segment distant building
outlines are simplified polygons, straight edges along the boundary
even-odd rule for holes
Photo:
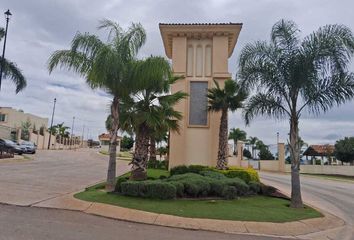
[[[334,155],[334,151],[335,149],[334,145],[327,144],[325,145],[311,145],[304,151],[303,156],[306,156],[306,160],[308,161],[308,157],[311,157],[312,164],[315,165],[316,163],[316,157],[320,157],[320,164],[323,165],[324,165],[326,161],[326,164],[330,164],[332,163],[332,159]]]
[[[102,150],[106,150],[107,151],[109,150],[110,138],[110,134],[108,133],[103,133],[98,136],[99,140]],[[117,152],[120,152],[120,145],[122,137],[118,136],[117,139]]]
[[[24,111],[14,109],[10,107],[0,107],[0,125],[8,127],[15,128],[21,127],[24,122],[28,121],[31,123],[31,127],[39,129],[40,127],[44,127],[46,130],[48,127],[48,118],[45,118],[28,113],[22,112]]]

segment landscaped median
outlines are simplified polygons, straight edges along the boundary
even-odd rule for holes
[[[184,196],[173,199],[164,200],[153,198],[149,195],[137,197],[124,196],[122,192],[107,194],[104,190],[104,183],[89,187],[85,191],[74,194],[75,198],[69,195],[42,203],[37,206],[42,207],[61,208],[81,211],[86,213],[115,219],[156,225],[189,229],[214,231],[228,233],[240,233],[268,235],[288,237],[293,236],[297,237],[312,236],[312,234],[323,234],[327,231],[344,225],[344,221],[326,212],[320,213],[312,208],[308,207],[302,210],[289,208],[290,201],[284,198],[278,198],[262,195],[262,190],[257,194],[238,196],[232,200],[226,200],[221,197],[205,196],[201,198]],[[170,172],[165,170],[148,169],[148,182],[154,179],[158,182],[171,180]],[[226,176],[237,175],[242,178],[254,179],[251,175],[258,177],[253,169],[230,169],[230,171],[218,172]],[[175,168],[171,173],[175,176],[192,173],[197,174],[206,171],[193,167],[181,167],[176,173]],[[117,178],[117,182],[129,184],[126,180],[130,173]],[[267,188],[261,185],[261,189],[267,189],[271,192],[272,188]],[[144,192],[146,195],[146,185],[142,184]],[[222,179],[219,174],[211,174]],[[249,189],[249,180],[248,185],[244,180]]]
[[[210,169],[203,169],[199,167],[181,167],[170,171],[174,175],[170,176],[170,172],[164,170],[152,169],[148,170],[148,181],[128,181],[129,173],[122,176],[117,179],[117,193],[112,193],[108,194],[103,190],[104,184],[99,184],[88,188],[83,192],[75,194],[76,198],[87,201],[109,204],[126,208],[135,209],[150,212],[192,218],[202,218],[241,221],[268,222],[275,222],[279,223],[321,217],[321,213],[307,206],[303,209],[294,209],[289,207],[289,200],[282,198],[270,197],[268,192],[272,192],[272,188],[261,185],[256,171],[252,170],[234,169],[227,171],[217,171]]]

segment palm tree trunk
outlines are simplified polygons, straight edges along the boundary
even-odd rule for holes
[[[296,208],[302,208],[303,206],[302,198],[301,193],[300,172],[300,152],[298,140],[299,140],[298,133],[298,120],[297,115],[293,114],[290,120],[290,143],[291,165],[291,187],[292,185],[291,194],[291,207]]]
[[[119,99],[118,97],[114,97],[111,107],[112,123],[112,127],[110,131],[110,136],[109,155],[109,159],[107,175],[107,179],[105,188],[107,192],[111,192],[114,191],[116,182],[115,177],[116,179],[116,155],[117,141],[117,137],[119,126]]]
[[[147,175],[146,170],[148,157],[149,145],[149,130],[145,123],[144,123],[140,125],[136,135],[135,150],[132,162],[131,161],[132,167],[132,172],[131,179],[136,180],[143,180],[147,178]]]
[[[220,124],[219,133],[219,148],[218,153],[217,166],[215,166],[219,169],[227,169],[228,159],[228,118],[227,109],[223,109],[222,111]]]
[[[156,157],[156,142],[155,137],[151,136],[150,138],[149,155],[149,160],[152,164],[155,169],[157,165],[156,160],[157,162]]]

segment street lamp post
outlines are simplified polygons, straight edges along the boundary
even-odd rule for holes
[[[51,135],[52,135],[51,130],[52,132],[53,122],[54,117],[56,102],[56,98],[54,98],[54,102],[52,114],[50,129],[49,136],[48,146],[48,150],[50,149]]]
[[[70,148],[71,150],[71,145],[73,145],[73,136],[74,126],[75,116],[73,116],[72,126],[71,133],[71,141]]]
[[[3,75],[5,60],[5,53],[7,37],[8,27],[9,20],[12,15],[9,9],[3,14],[5,14],[6,24],[4,39],[3,49],[2,53],[2,57],[0,73],[0,91],[1,89],[2,75]]]

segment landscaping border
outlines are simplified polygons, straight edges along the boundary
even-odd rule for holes
[[[346,224],[343,220],[333,215],[321,210],[324,217],[282,223],[260,222],[242,221],[220,220],[211,219],[191,218],[162,214],[148,212],[100,203],[84,201],[74,198],[75,192],[35,204],[34,207],[54,208],[80,211],[85,213],[109,218],[119,220],[155,225],[195,230],[201,230],[235,234],[246,234],[270,236],[285,237],[294,237],[294,238],[308,234],[317,233],[326,230],[338,228]]]

